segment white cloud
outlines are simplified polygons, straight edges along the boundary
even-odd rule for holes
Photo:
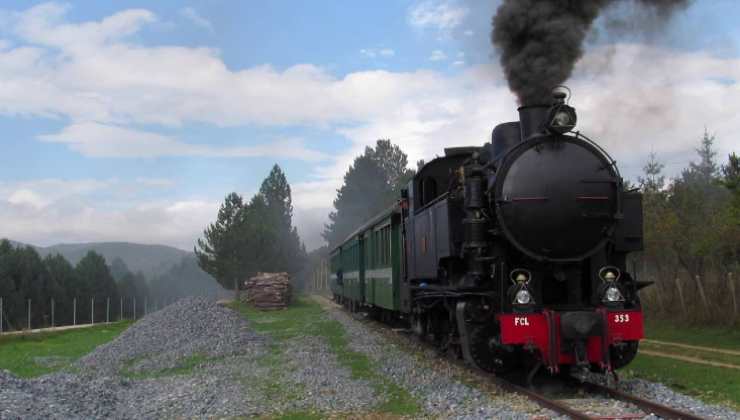
[[[211,22],[207,19],[202,16],[192,7],[185,7],[179,10],[179,14],[183,17],[187,19],[197,26],[208,30],[213,32],[213,26]]]
[[[26,205],[30,206],[34,208],[42,208],[47,206],[49,202],[35,192],[25,188],[21,188],[13,192],[7,199],[8,203],[15,205],[26,206]]]
[[[382,56],[389,57],[391,57],[395,55],[395,51],[393,49],[387,48],[381,48],[378,53]]]
[[[428,28],[435,29],[443,33],[451,31],[460,25],[469,12],[467,8],[450,1],[424,1],[414,5],[409,9],[408,16],[408,22],[415,27],[424,29]]]
[[[395,50],[388,48],[375,49],[373,48],[369,48],[365,49],[361,49],[360,52],[363,55],[369,58],[375,58],[379,56],[384,57],[393,57],[395,54]]]
[[[377,52],[373,49],[361,49],[360,52],[363,55],[370,58],[374,58],[377,56]]]
[[[454,65],[452,66],[460,67],[465,65],[465,61],[461,60],[457,60],[452,63]]]
[[[38,136],[43,141],[67,144],[72,149],[86,156],[93,157],[114,157],[133,158],[138,157],[149,158],[163,156],[196,156],[230,158],[271,156],[308,161],[320,161],[328,158],[325,154],[306,148],[303,141],[299,139],[289,139],[275,140],[267,144],[254,146],[218,147],[201,144],[189,144],[164,135],[116,126],[90,122],[71,124],[58,133]]]
[[[446,54],[441,50],[438,49],[433,51],[432,52],[429,58],[430,61],[442,61],[447,59],[448,58]]]
[[[0,231],[4,237],[40,245],[48,245],[61,242],[108,241],[125,241],[149,243],[165,243],[191,251],[195,240],[200,235],[203,227],[212,221],[218,209],[219,202],[199,199],[189,199],[173,201],[151,201],[131,203],[127,194],[128,183],[115,180],[100,181],[87,179],[79,180],[45,179],[24,182],[0,184]],[[108,194],[105,207],[100,205],[97,194]],[[156,185],[146,185],[150,188],[160,188]]]
[[[73,24],[62,22],[69,7],[55,3],[45,3],[34,7],[24,12],[15,14],[14,31],[24,39],[37,44],[64,48],[78,52],[88,51],[92,47],[108,43],[120,41],[135,33],[144,25],[156,21],[154,14],[149,11],[141,9],[131,9],[116,13],[98,22],[87,22],[79,24]]]
[[[472,30],[466,30],[463,32],[465,36],[472,37],[474,35],[474,31]]]
[[[139,184],[148,187],[170,188],[176,185],[176,183],[174,180],[165,178],[155,178],[141,177],[137,177],[135,181]]]

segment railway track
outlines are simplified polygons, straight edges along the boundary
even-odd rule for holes
[[[637,408],[640,412],[600,415],[591,414],[588,409],[579,408],[577,404],[570,403],[566,400],[550,397],[529,387],[525,387],[505,378],[486,372],[471,368],[458,359],[448,358],[448,361],[476,374],[476,375],[493,383],[502,389],[523,395],[537,404],[558,414],[579,420],[593,420],[642,419],[652,414],[665,419],[700,420],[704,418],[670,407],[606,386],[590,382],[569,381],[568,385],[575,390],[587,395],[596,396],[605,396],[628,404]],[[338,309],[342,309],[342,306],[323,296],[315,296],[316,300],[325,307]],[[384,328],[385,331],[392,331],[401,336],[407,338],[413,337],[408,334],[402,334],[401,329],[390,329]]]

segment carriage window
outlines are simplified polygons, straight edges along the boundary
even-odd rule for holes
[[[435,179],[431,177],[427,177],[423,179],[422,184],[421,205],[423,206],[434,200],[437,196],[437,183]]]

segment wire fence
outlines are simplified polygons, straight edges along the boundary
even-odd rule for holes
[[[41,301],[30,299],[16,299],[0,296],[0,334],[9,332],[48,328],[107,323],[125,320],[135,320],[172,303],[176,298],[160,299],[139,298],[138,303],[136,297],[104,297],[83,297],[67,299],[50,299]]]

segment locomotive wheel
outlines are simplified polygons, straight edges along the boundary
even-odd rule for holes
[[[502,373],[510,370],[514,368],[517,360],[515,354],[497,345],[495,338],[498,334],[498,327],[494,324],[478,324],[469,326],[470,346],[470,352],[474,362],[479,369],[489,372]]]

